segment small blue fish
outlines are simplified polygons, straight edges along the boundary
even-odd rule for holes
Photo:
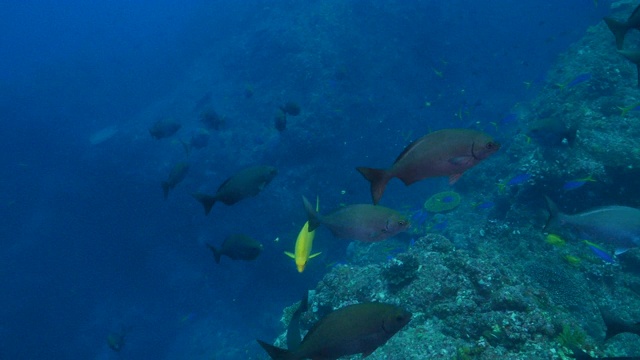
[[[487,202],[480,203],[475,205],[475,208],[480,209],[489,209],[495,206],[495,203],[491,201],[485,201]]]
[[[592,76],[592,74],[590,73],[584,73],[577,76],[565,86],[571,87],[588,81],[591,80]]]
[[[506,184],[512,186],[522,184],[531,179],[532,175],[527,173],[517,175],[510,179]]]
[[[424,209],[420,209],[415,212],[411,215],[411,223],[415,226],[420,226],[425,223],[426,220],[428,216],[428,212]]]
[[[596,180],[592,178],[591,174],[590,176],[586,177],[587,178],[576,179],[568,181],[563,185],[562,189],[566,191],[574,190],[579,188],[581,187],[588,182],[595,182]]]
[[[448,224],[448,221],[445,220],[435,224],[433,227],[434,230],[437,231],[443,231],[447,228]]]
[[[500,124],[504,125],[512,123],[517,122],[518,119],[517,114],[513,113],[511,113],[507,115],[500,120],[499,123]]]
[[[440,200],[444,203],[450,203],[454,201],[456,199],[452,196],[448,196],[444,197]]]
[[[586,240],[584,240],[584,242],[593,252],[593,253],[604,261],[609,263],[613,263],[614,261],[613,257],[604,249],[596,244],[593,243]]]

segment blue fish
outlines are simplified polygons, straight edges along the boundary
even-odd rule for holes
[[[523,174],[517,175],[510,179],[507,183],[507,185],[514,186],[514,185],[518,185],[524,183],[529,180],[532,176],[531,174],[525,173]]]
[[[492,201],[485,201],[487,202],[480,203],[474,206],[478,209],[489,209],[495,206],[495,203]]]
[[[584,73],[577,76],[565,86],[571,87],[588,81],[591,80],[592,76],[592,74],[590,73]]]
[[[424,209],[420,209],[415,212],[411,215],[411,223],[415,226],[419,226],[423,224],[426,220],[428,216],[428,212]]]
[[[500,120],[499,123],[500,124],[504,125],[512,123],[517,122],[518,119],[517,114],[513,113],[511,113],[507,115]]]
[[[439,222],[434,225],[433,228],[434,230],[438,231],[442,231],[446,229],[448,225],[448,221],[444,220],[444,221]]]
[[[563,185],[562,189],[566,191],[574,190],[579,188],[581,187],[588,182],[595,182],[596,180],[591,177],[591,175],[585,178],[577,179],[576,179],[568,181]]]
[[[594,254],[604,261],[609,263],[613,263],[614,261],[613,257],[604,249],[596,244],[593,243],[586,240],[584,240],[584,243],[592,250]]]

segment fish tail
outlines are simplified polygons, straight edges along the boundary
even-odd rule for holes
[[[306,197],[303,196],[303,203],[308,216],[308,232],[312,232],[313,231],[320,226],[321,222],[320,214],[316,211],[313,208],[311,204]]]
[[[209,195],[201,193],[195,193],[191,195],[203,205],[205,211],[205,215],[208,215],[211,210],[211,209],[217,200],[218,199],[214,196]]]
[[[161,185],[162,185],[164,196],[165,201],[168,197],[169,192],[171,188],[170,184],[166,181],[163,181]]]
[[[556,204],[552,201],[549,197],[545,196],[548,212],[549,210],[549,216],[546,223],[544,227],[544,230],[549,230],[547,229],[552,228],[558,225],[559,221],[559,217],[561,213],[559,211]]]
[[[295,358],[293,353],[288,350],[276,347],[272,345],[266,343],[260,340],[256,340],[259,344],[268,354],[273,360],[294,360]]]
[[[614,34],[617,49],[619,50],[623,49],[623,44],[625,35],[629,29],[628,24],[621,22],[609,17],[606,17],[603,19],[610,30]]]
[[[190,152],[191,148],[190,143],[188,143],[183,140],[179,140],[182,145],[187,157],[190,156]]]
[[[388,172],[383,169],[378,169],[363,167],[356,167],[357,171],[361,173],[371,184],[371,192],[372,198],[374,205],[378,204],[382,196],[386,186],[389,180]]]
[[[215,262],[219,264],[220,262],[221,255],[220,251],[213,246],[209,244],[206,244],[208,248],[212,251],[215,259]]]

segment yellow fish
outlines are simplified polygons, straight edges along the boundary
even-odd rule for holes
[[[321,254],[321,252],[316,253],[311,255],[312,247],[315,234],[315,230],[313,231],[309,231],[309,222],[307,221],[303,226],[298,235],[295,245],[295,253],[285,252],[286,255],[294,259],[299,273],[303,272],[307,263],[309,259],[313,258]],[[319,200],[317,197],[316,207],[316,211],[319,211]]]

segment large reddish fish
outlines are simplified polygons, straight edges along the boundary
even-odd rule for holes
[[[391,167],[387,169],[378,169],[363,167],[356,168],[371,184],[371,192],[374,204],[378,203],[389,180],[396,177],[403,181],[407,186],[426,178],[444,176],[448,176],[450,185],[455,183],[466,170],[474,166],[494,153],[500,148],[500,144],[496,142],[489,136],[479,131],[467,129],[443,129],[426,135],[410,144],[397,158]]]

